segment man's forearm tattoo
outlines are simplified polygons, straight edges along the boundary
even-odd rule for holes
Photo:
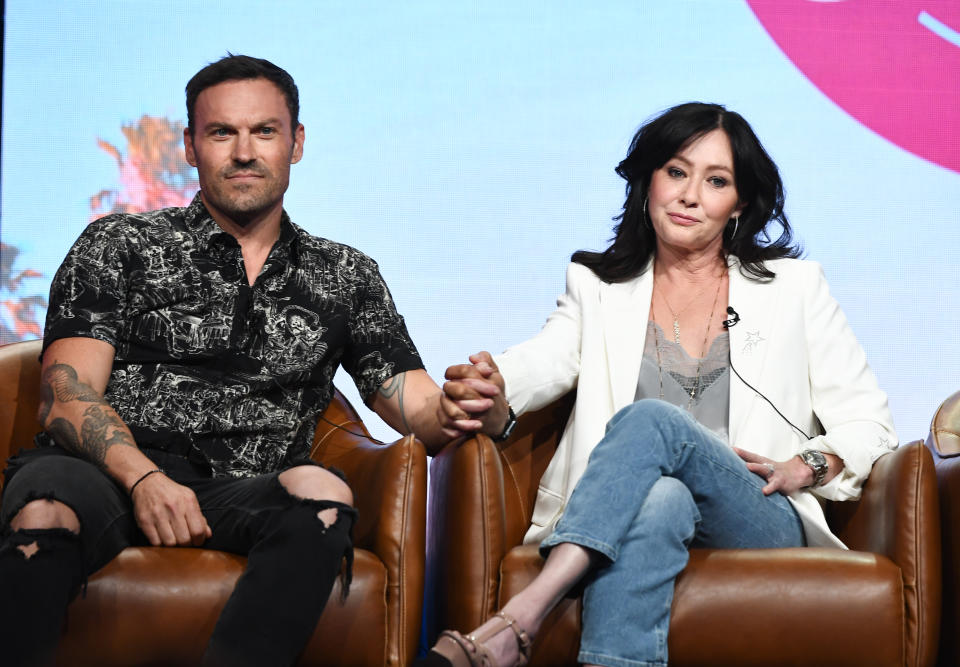
[[[66,402],[73,400],[78,400],[91,402],[103,400],[99,394],[86,384],[79,381],[76,370],[71,365],[60,363],[55,363],[44,371],[42,380],[44,384],[58,400]]]
[[[412,432],[406,417],[403,401],[403,391],[406,373],[402,372],[390,378],[382,384],[378,391],[380,395],[389,400],[396,394],[398,406],[402,424],[407,433]]]
[[[59,444],[64,447],[73,451],[80,451],[80,441],[76,430],[72,423],[66,419],[62,418],[55,418],[45,428],[46,432]]]
[[[56,363],[45,370],[41,379],[41,402],[39,417],[46,432],[60,445],[86,457],[100,467],[105,467],[106,452],[113,444],[136,446],[125,425],[112,411],[108,403],[88,385],[80,381],[75,369],[68,364]],[[79,435],[74,424],[66,418],[58,417],[46,423],[55,402],[67,403],[72,401],[92,403],[84,412]]]
[[[131,438],[125,430],[122,421],[115,416],[109,414],[96,405],[91,405],[84,413],[84,419],[81,430],[81,446],[85,453],[93,462],[102,467],[106,467],[105,460],[107,449],[114,444],[135,446]],[[108,437],[108,433],[112,428],[112,434]]]

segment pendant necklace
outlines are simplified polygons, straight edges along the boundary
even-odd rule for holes
[[[679,318],[703,293],[703,289],[699,290],[683,308],[679,312],[675,312],[663,292],[655,282],[655,287],[659,293],[661,298],[668,309],[673,319],[674,342],[679,345],[680,343],[680,331]]]
[[[689,392],[690,397],[686,407],[687,411],[689,411],[700,388],[700,382],[703,358],[706,354],[706,346],[721,288],[723,281],[722,276],[717,287],[714,301],[709,316],[701,349],[701,355],[697,360],[697,367],[694,385]],[[657,358],[659,389],[659,396],[662,401],[664,397],[659,337],[658,333],[659,327],[655,326],[655,346]],[[679,345],[679,327],[676,315],[674,319],[675,342]],[[661,297],[666,301],[661,292]]]

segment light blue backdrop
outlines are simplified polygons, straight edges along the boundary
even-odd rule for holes
[[[7,0],[3,99],[2,241],[21,250],[14,268],[39,270],[44,276],[23,281],[17,294],[45,294],[56,266],[90,217],[90,195],[117,185],[117,163],[96,145],[99,137],[122,149],[127,143],[119,129],[146,114],[184,121],[183,86],[195,71],[229,51],[266,57],[290,71],[300,86],[306,141],[304,160],[295,166],[286,204],[293,219],[314,233],[354,245],[377,259],[431,373],[438,379],[446,366],[481,348],[496,352],[537,332],[563,288],[564,267],[573,249],[603,247],[623,199],[623,183],[613,172],[639,123],[663,108],[692,99],[724,103],[749,119],[784,174],[788,213],[808,256],[821,262],[890,400],[902,442],[925,436],[932,412],[943,397],[960,387],[960,330],[955,249],[960,246],[960,175],[905,152],[852,119],[810,83],[773,42],[744,1],[673,0],[658,2],[327,2],[45,1]],[[360,408],[352,382],[341,374],[337,382]],[[373,433],[392,440],[391,430],[368,417]]]

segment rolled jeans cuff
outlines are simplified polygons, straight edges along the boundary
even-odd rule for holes
[[[543,558],[547,557],[551,549],[561,543],[573,543],[599,553],[605,557],[611,562],[615,562],[619,556],[619,552],[618,548],[602,541],[580,533],[556,530],[540,543],[539,548],[539,552]]]
[[[592,652],[580,651],[577,659],[580,664],[589,664],[600,665],[604,667],[665,667],[668,663],[661,661],[638,661]]]

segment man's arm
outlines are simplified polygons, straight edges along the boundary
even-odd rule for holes
[[[45,431],[61,446],[98,466],[129,493],[136,482],[156,466],[136,445],[129,429],[103,397],[113,363],[114,348],[106,342],[88,338],[66,338],[53,341],[44,353],[41,374],[41,399],[38,418]],[[159,473],[144,478],[132,498],[138,525],[153,545],[199,545],[211,534],[193,492]]]
[[[426,445],[428,455],[434,455],[450,440],[481,429],[483,425],[481,421],[473,418],[465,411],[446,396],[424,370],[420,369],[397,374],[385,381],[369,401],[369,407],[393,428],[403,434],[413,433]],[[466,403],[479,413],[493,405],[492,398],[478,395],[474,403]],[[498,391],[494,385],[488,385],[491,391]]]

